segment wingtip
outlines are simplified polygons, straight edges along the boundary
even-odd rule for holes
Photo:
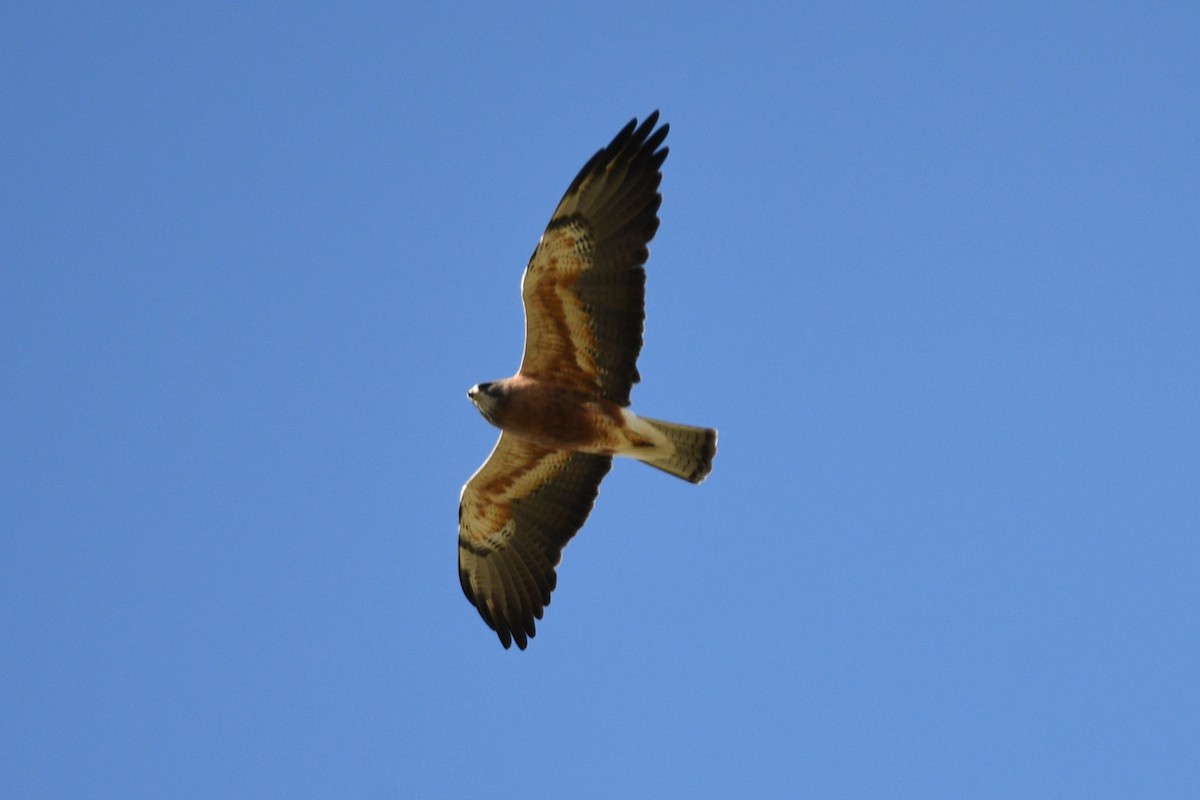
[[[657,109],[637,124],[636,116],[629,124],[635,126],[631,138],[634,142],[644,146],[648,145],[650,150],[655,149],[666,136],[669,129],[669,124],[664,124],[656,129],[660,115]]]
[[[496,633],[505,650],[509,650],[515,642],[519,651],[524,651],[528,645],[528,638],[533,637],[532,633],[527,634],[519,629],[513,628],[511,629],[498,626],[493,626]]]

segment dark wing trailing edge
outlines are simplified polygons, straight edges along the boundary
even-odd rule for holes
[[[556,584],[555,568],[560,561],[563,548],[583,524],[592,509],[600,483],[611,467],[611,457],[544,448],[503,433],[489,458],[463,488],[459,509],[459,577],[464,592],[487,624],[495,630],[506,649],[515,641],[522,651],[535,633],[535,619],[540,619]]]
[[[639,125],[635,118],[607,146],[596,153],[576,176],[557,207],[527,267],[522,285],[526,319],[526,340],[520,373],[595,392],[620,405],[628,406],[631,386],[640,378],[635,364],[643,342],[645,263],[649,256],[648,246],[659,226],[661,168],[669,149],[662,146],[670,126],[655,127],[659,118],[656,110]]]

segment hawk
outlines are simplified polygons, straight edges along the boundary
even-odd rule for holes
[[[562,197],[525,270],[521,288],[525,314],[524,355],[516,376],[471,387],[467,395],[486,420],[502,431],[490,456],[462,488],[459,507],[459,574],[463,591],[504,645],[525,649],[556,585],[556,571],[564,547],[584,524],[615,455],[631,457],[695,484],[708,476],[716,450],[717,431],[641,417],[629,410],[631,386],[641,379],[635,364],[643,341],[645,265],[649,244],[659,225],[661,167],[669,151],[662,145],[669,130],[655,111],[639,125],[635,118],[585,164]]]

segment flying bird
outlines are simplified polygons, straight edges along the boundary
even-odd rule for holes
[[[586,521],[614,455],[627,456],[696,484],[709,475],[716,450],[717,430],[665,422],[636,415],[629,410],[631,386],[641,380],[635,363],[643,342],[645,265],[650,241],[659,227],[661,167],[669,151],[662,146],[669,129],[653,112],[639,125],[635,118],[585,164],[562,197],[525,270],[521,288],[525,314],[525,347],[516,376],[473,386],[467,395],[486,420],[502,431],[490,456],[462,488],[459,507],[459,574],[463,591],[504,645],[525,649],[556,585],[556,571],[564,547]]]

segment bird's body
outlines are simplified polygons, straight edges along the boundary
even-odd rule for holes
[[[668,454],[670,449],[665,437],[630,411],[601,396],[519,374],[510,378],[475,387],[467,394],[488,421],[507,433],[544,447],[566,449],[601,455],[651,456]]]
[[[665,125],[655,130],[657,111],[638,126],[635,119],[585,165],[562,198],[526,269],[521,288],[526,312],[526,349],[516,376],[474,386],[467,394],[484,417],[503,432],[491,455],[464,487],[460,498],[459,570],[463,591],[508,648],[514,639],[523,650],[550,599],[562,550],[586,520],[613,456],[628,456],[696,484],[708,475],[716,449],[716,431],[641,417],[628,409],[630,387],[640,379],[635,363],[642,343],[646,247],[658,227],[660,168],[668,150],[660,147],[668,131]]]

